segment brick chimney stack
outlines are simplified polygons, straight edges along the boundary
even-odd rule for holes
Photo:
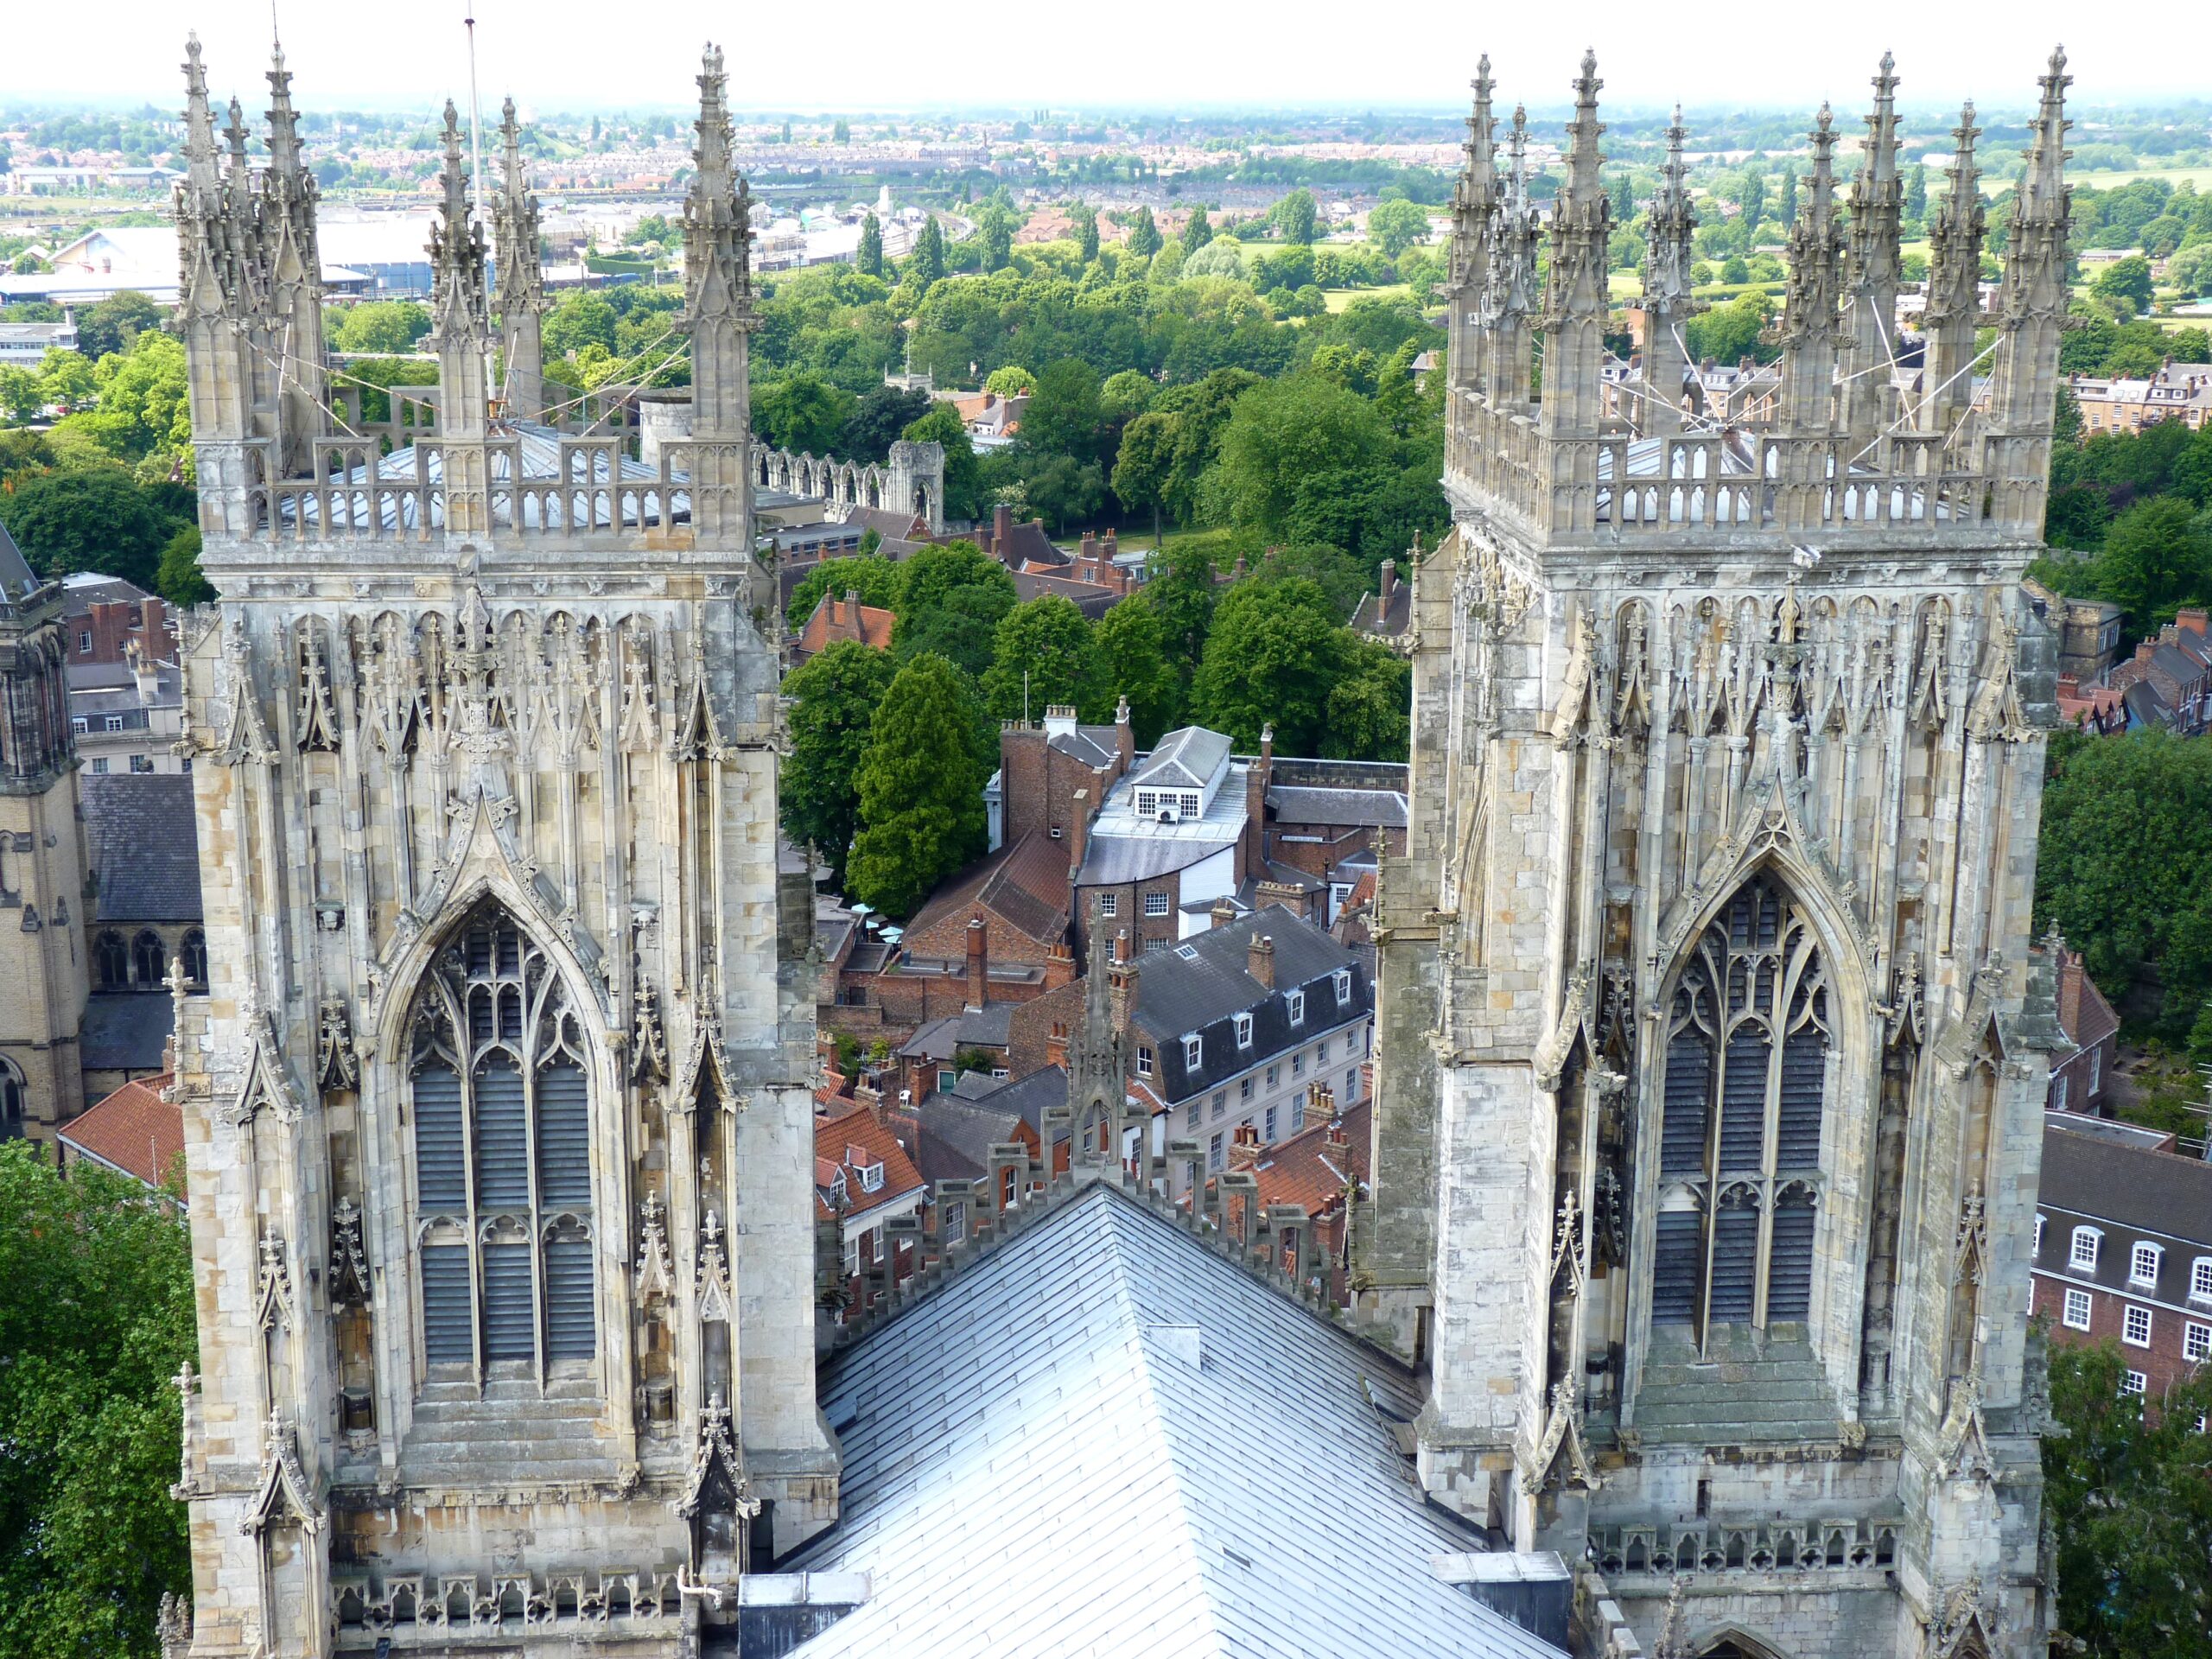
[[[1064,839],[1068,848],[1069,872],[1071,878],[1080,868],[1086,855],[1089,822],[1091,807],[1089,790],[1075,791],[1069,803],[1069,820],[1064,827]]]
[[[1244,1122],[1237,1125],[1233,1133],[1232,1141],[1228,1150],[1228,1166],[1234,1171],[1249,1168],[1258,1161],[1265,1150],[1262,1143],[1258,1128],[1252,1123]]]
[[[1259,754],[1246,768],[1246,821],[1243,836],[1241,879],[1260,876],[1265,870],[1266,846],[1266,797],[1271,777],[1273,753],[1273,733],[1271,721],[1262,727]]]
[[[1047,1066],[1056,1066],[1065,1071],[1069,1064],[1068,1036],[1064,1031],[1056,1030],[1047,1036],[1046,1052]]]
[[[1131,959],[1129,936],[1125,929],[1116,932],[1113,943],[1112,966],[1109,971],[1109,995],[1113,1030],[1118,1034],[1125,1034],[1128,1030],[1135,997],[1138,971]]]
[[[981,1009],[985,1006],[988,996],[988,926],[982,916],[979,913],[969,919],[966,931],[966,956],[967,1006],[969,1009]]]
[[[1050,949],[1044,967],[1043,986],[1046,991],[1058,989],[1073,982],[1076,977],[1075,963],[1072,952],[1065,943],[1056,943]]]
[[[1225,897],[1216,900],[1210,912],[1210,926],[1217,928],[1229,925],[1236,919],[1237,912],[1234,905]]]
[[[988,550],[1004,563],[1007,556],[1007,545],[1013,524],[1011,507],[1001,503],[995,509],[993,525],[993,544]]]
[[[1132,721],[1127,699],[1125,694],[1119,698],[1116,713],[1116,748],[1120,757],[1120,773],[1125,773],[1133,763],[1135,751]]]
[[[1251,938],[1248,949],[1248,973],[1266,988],[1272,991],[1275,985],[1274,965],[1274,949],[1271,937],[1255,932]]]
[[[1396,585],[1396,560],[1386,558],[1382,563],[1380,570],[1380,611],[1387,614],[1394,596]]]

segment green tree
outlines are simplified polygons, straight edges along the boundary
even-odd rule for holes
[[[1031,453],[1018,456],[1020,491],[1031,511],[1051,524],[1055,533],[1065,532],[1070,525],[1094,518],[1103,507],[1106,487],[1103,465],[1064,454]]]
[[[937,442],[944,451],[944,498],[940,509],[946,518],[974,519],[982,511],[979,466],[971,439],[956,409],[948,402],[931,400],[929,410],[906,426],[901,435],[910,442]],[[897,504],[902,511],[907,504]]]
[[[900,567],[880,556],[865,556],[819,561],[796,586],[786,610],[786,623],[794,632],[801,629],[825,594],[841,598],[850,593],[858,593],[864,606],[896,609],[903,585]]]
[[[611,304],[597,293],[579,289],[567,294],[546,313],[542,327],[543,346],[549,358],[574,357],[594,344],[611,353],[616,350],[618,316]]]
[[[1182,686],[1166,658],[1165,632],[1158,611],[1134,599],[1114,605],[1092,629],[1100,679],[1109,696],[1128,701],[1135,740],[1141,747],[1148,747],[1180,719]]]
[[[848,417],[836,445],[837,454],[856,461],[880,464],[887,459],[890,445],[902,435],[906,429],[930,411],[934,401],[925,391],[904,389],[879,382],[867,390]]]
[[[790,701],[791,754],[783,770],[780,798],[783,826],[794,842],[815,847],[828,860],[841,889],[859,819],[859,776],[872,734],[874,719],[898,671],[896,662],[882,652],[850,640],[836,642],[792,671],[784,682],[784,694]]]
[[[870,211],[863,220],[855,257],[856,268],[865,275],[880,278],[884,273],[884,254],[880,224],[874,213]]]
[[[2153,297],[2153,278],[2148,259],[2140,255],[2131,255],[2109,264],[2098,273],[2091,285],[2093,295],[2120,309],[2130,318],[2149,309]]]
[[[1923,221],[1926,216],[1928,193],[1928,175],[1925,165],[1917,163],[1904,172],[1904,210],[1905,217],[1916,222]]]
[[[1311,581],[1293,577],[1249,581],[1233,585],[1216,609],[1192,689],[1192,716],[1213,729],[1227,733],[1241,749],[1255,747],[1263,726],[1272,722],[1279,746],[1290,753],[1319,753],[1326,738],[1330,694],[1344,666],[1350,635],[1339,625],[1323,590]]]
[[[99,377],[92,363],[75,350],[49,348],[44,354],[36,372],[41,392],[48,403],[58,405],[82,405],[90,400],[98,391]]]
[[[1025,450],[1048,454],[1063,454],[1084,463],[1096,460],[1103,423],[1100,404],[1100,378],[1096,371],[1081,358],[1067,357],[1050,364],[1039,376],[1020,422],[1020,443]]]
[[[202,535],[197,526],[187,525],[178,530],[164,548],[156,569],[156,589],[175,606],[188,606],[207,602],[216,596],[214,588],[207,582],[199,564]]]
[[[774,448],[824,456],[833,453],[857,403],[851,395],[804,370],[753,390],[753,428]]]
[[[94,362],[109,354],[124,353],[140,333],[160,328],[164,315],[145,295],[133,290],[123,290],[97,302],[77,315],[78,350]]]
[[[1105,378],[1099,390],[1099,410],[1104,420],[1116,424],[1125,423],[1149,409],[1160,389],[1155,382],[1140,369],[1122,370]]]
[[[29,423],[41,418],[48,399],[41,374],[32,370],[11,365],[0,366],[0,410],[18,423]]]
[[[2177,607],[2212,597],[2212,536],[2197,521],[2190,504],[2181,498],[2161,496],[2139,502],[2115,518],[2105,537],[2103,552],[2096,566],[2096,579],[2102,596],[2124,607],[2135,626],[2146,632],[2174,618]]]
[[[849,143],[851,140],[851,134],[849,124],[846,118],[839,118],[835,121],[832,133],[833,142],[842,145]]]
[[[11,494],[0,494],[0,516],[24,555],[41,574],[53,577],[87,570],[121,577],[150,590],[156,586],[162,554],[181,521],[159,509],[121,467],[103,465],[21,479]]]
[[[1078,203],[1071,213],[1078,252],[1086,265],[1098,258],[1100,242],[1096,210],[1086,204]]]
[[[897,607],[904,617],[944,608],[956,593],[966,593],[971,599],[977,591],[998,596],[988,605],[991,628],[1018,601],[1013,578],[1001,563],[982,552],[975,543],[963,539],[923,548],[897,567],[902,577]]]
[[[2121,741],[2061,734],[2052,741],[2044,800],[2037,874],[2037,927],[2056,925],[2082,957],[2088,974],[2115,1005],[2151,1011],[2153,1032],[2177,1044],[2190,1039],[2212,1060],[2212,1032],[2202,1017],[2212,987],[2212,746],[2151,729]]]
[[[1427,238],[1430,227],[1427,210],[1411,200],[1395,199],[1379,203],[1369,214],[1367,238],[1393,262],[1408,248]]]
[[[983,389],[1005,397],[1029,394],[1036,389],[1037,378],[1029,371],[1017,365],[1007,364],[992,371],[983,382]]]
[[[1193,206],[1181,238],[1181,245],[1186,255],[1196,253],[1212,238],[1213,229],[1204,204],[1198,204]]]
[[[881,698],[856,775],[859,823],[849,863],[847,886],[852,896],[895,918],[909,916],[938,883],[982,850],[986,827],[982,789],[991,767],[981,741],[982,728],[969,683],[953,664],[925,653],[902,666]]]
[[[1015,222],[1014,217],[1001,202],[993,200],[985,203],[977,218],[978,236],[982,247],[982,268],[986,273],[1003,270],[1009,264]]]
[[[2102,1659],[2192,1659],[2212,1650],[2212,1481],[2207,1480],[2205,1437],[2196,1426],[2212,1408],[2212,1368],[2200,1367],[2156,1401],[2123,1389],[2128,1363],[2113,1340],[2100,1343],[2055,1344],[2049,1357],[2051,1410],[2059,1430],[2042,1439],[2045,1511],[2056,1542],[2057,1618],[2071,1651]]]
[[[1387,454],[1388,440],[1373,404],[1326,378],[1307,374],[1290,376],[1255,387],[1237,398],[1223,436],[1213,491],[1231,522],[1269,534],[1279,533],[1287,522],[1302,480],[1319,470],[1361,467]]]
[[[944,235],[936,219],[932,216],[926,219],[918,236],[902,275],[903,281],[912,284],[924,294],[946,274]]]
[[[1796,221],[1798,207],[1798,180],[1794,168],[1784,168],[1781,181],[1778,213],[1781,223],[1785,230],[1793,229]]]
[[[1096,649],[1090,623],[1070,599],[1048,594],[1015,606],[999,624],[995,634],[993,660],[982,678],[982,688],[988,711],[998,720],[1034,718],[1046,706],[1072,704],[1087,718],[1099,718],[1103,694]]]
[[[1135,510],[1151,509],[1156,548],[1159,542],[1166,493],[1173,478],[1179,432],[1178,416],[1155,411],[1137,415],[1123,429],[1111,479],[1113,493],[1124,506]]]
[[[404,353],[411,351],[430,329],[432,320],[426,307],[412,302],[367,302],[340,310],[337,327],[329,333],[329,344],[340,351],[379,353]],[[612,345],[611,332],[606,343]]]
[[[1135,256],[1148,258],[1158,252],[1164,243],[1148,206],[1139,206],[1128,245],[1130,252]]]
[[[81,1163],[66,1176],[21,1140],[0,1145],[0,1655],[22,1659],[60,1654],[152,1656],[156,1618],[162,1594],[189,1595],[190,1576],[185,1508],[169,1498],[181,1430],[179,1395],[170,1379],[196,1354],[193,1268],[188,1235],[174,1204],[150,1203],[138,1183]]]
[[[1280,228],[1284,242],[1309,245],[1315,239],[1318,219],[1318,204],[1310,190],[1300,188],[1290,193],[1276,203],[1270,215]]]
[[[1148,578],[1137,598],[1160,620],[1164,655],[1186,690],[1192,683],[1200,664],[1221,592],[1214,561],[1201,543],[1180,539],[1171,545],[1156,548],[1147,559]]]
[[[1764,220],[1766,204],[1766,182],[1763,171],[1754,164],[1745,170],[1739,184],[1738,197],[1741,211],[1741,222],[1747,236],[1756,233]]]
[[[1340,675],[1329,690],[1323,753],[1335,758],[1403,762],[1408,753],[1412,685],[1410,661],[1376,642],[1347,635]]]

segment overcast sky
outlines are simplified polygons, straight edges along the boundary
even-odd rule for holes
[[[736,7],[699,0],[419,0],[398,7],[276,0],[299,100],[306,107],[413,108],[467,92],[463,18],[474,3],[485,107],[512,90],[524,107],[639,107],[690,100],[702,42],[724,41],[737,106],[756,110],[1217,108],[1282,105],[1430,108],[1459,105],[1479,53],[1490,51],[1503,98],[1539,108],[1563,102],[1583,47],[1596,47],[1608,99],[1649,110],[1678,99],[1694,107],[1803,106],[1824,97],[1855,111],[1882,49],[1895,49],[1908,105],[1974,97],[1993,111],[2027,104],[2051,44],[2067,42],[2078,98],[2092,103],[2203,94],[2212,80],[2212,5],[2196,0],[2101,8],[2052,0],[2000,0],[2000,3],[1671,5],[1624,0],[1492,8],[1458,0],[1122,0],[1102,8],[1057,0],[991,6],[875,0]],[[198,29],[214,90],[259,109],[270,20],[263,0],[10,0],[0,48],[0,97],[178,99],[183,34]]]

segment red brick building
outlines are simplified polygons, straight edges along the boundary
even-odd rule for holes
[[[804,662],[839,641],[854,641],[880,650],[889,649],[897,617],[891,610],[862,605],[856,592],[842,595],[824,594],[789,650],[794,664]]]
[[[65,637],[69,666],[124,664],[132,645],[161,659],[174,659],[176,649],[171,613],[165,601],[119,578],[89,575],[70,577],[65,584]]]
[[[2126,1387],[2155,1401],[2169,1383],[2212,1357],[2212,1164],[2180,1154],[2171,1135],[2071,1113],[2046,1115],[2035,1241],[2031,1313],[2049,1318],[2052,1341],[2113,1339],[2128,1367]]]
[[[911,1245],[887,1255],[885,1224],[896,1217],[920,1214],[927,1201],[926,1187],[908,1152],[874,1109],[861,1103],[839,1113],[817,1116],[815,1127],[817,1217],[823,1224],[835,1223],[840,1231],[849,1306],[862,1306],[872,1275],[893,1284],[912,1274],[918,1264]]]
[[[1345,1303],[1347,1195],[1366,1190],[1370,1165],[1372,1104],[1369,1098],[1339,1113],[1328,1087],[1318,1082],[1310,1088],[1306,1128],[1268,1148],[1261,1145],[1255,1134],[1248,1135],[1230,1150],[1231,1169],[1249,1169],[1257,1181],[1258,1206],[1295,1204],[1306,1211],[1314,1243],[1328,1264],[1331,1298]],[[1287,1262],[1296,1261],[1297,1240],[1283,1240]]]
[[[2120,1022],[2113,1008],[2087,974],[2079,954],[2061,949],[2058,1014],[2062,1029],[2075,1046],[2071,1053],[2052,1058],[2047,1103],[2050,1109],[2110,1116],[2108,1086],[2115,1060]]]

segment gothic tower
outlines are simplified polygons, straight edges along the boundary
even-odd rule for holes
[[[1969,109],[1938,225],[1928,366],[1896,369],[1896,79],[1884,59],[1847,230],[1839,221],[1827,112],[1795,235],[1775,394],[1726,424],[1673,398],[1689,213],[1671,156],[1649,224],[1646,381],[1616,415],[1600,397],[1607,218],[1592,60],[1577,80],[1564,188],[1544,225],[1526,197],[1520,119],[1502,189],[1486,144],[1487,63],[1458,207],[1491,200],[1487,228],[1455,222],[1454,247],[1487,255],[1478,291],[1454,287],[1446,482],[1455,527],[1415,571],[1413,806],[1408,855],[1385,861],[1378,926],[1383,1023],[1371,1197],[1357,1216],[1355,1299],[1370,1331],[1428,1367],[1417,1461],[1429,1492],[1521,1548],[1554,1548],[1586,1574],[1589,1650],[1713,1654],[2022,1656],[2043,1651],[2049,1618],[2039,1537],[2042,1362],[2025,1315],[2056,962],[2029,941],[2044,748],[2054,720],[2054,636],[2018,583],[2040,538],[2065,297],[2064,60],[2046,73],[1996,319],[1979,316],[1972,283],[1982,232]],[[1535,302],[1533,248],[1549,235],[1548,288]]]
[[[77,1037],[89,988],[87,949],[83,927],[88,893],[86,855],[76,808],[76,755],[67,704],[62,585],[35,577],[3,526],[0,526],[0,1141],[27,1135],[43,1139],[86,1106]]]
[[[212,980],[205,997],[180,998],[179,1052],[205,1376],[186,1378],[185,1477],[194,1559],[194,1659],[407,1650],[678,1655],[734,1597],[704,1594],[835,1519],[838,1458],[814,1401],[810,991],[797,976],[811,925],[811,892],[779,890],[777,662],[772,575],[755,557],[744,407],[750,291],[743,185],[731,171],[720,54],[708,54],[689,207],[700,420],[642,465],[609,404],[548,404],[533,371],[535,225],[511,120],[499,208],[508,396],[500,397],[486,251],[450,105],[432,262],[437,384],[392,393],[393,418],[375,422],[320,347],[315,192],[291,140],[288,77],[272,73],[267,165],[252,166],[236,115],[228,165],[219,151],[196,45],[188,66],[188,172],[177,200],[205,569],[220,601],[194,615],[184,640]]]

